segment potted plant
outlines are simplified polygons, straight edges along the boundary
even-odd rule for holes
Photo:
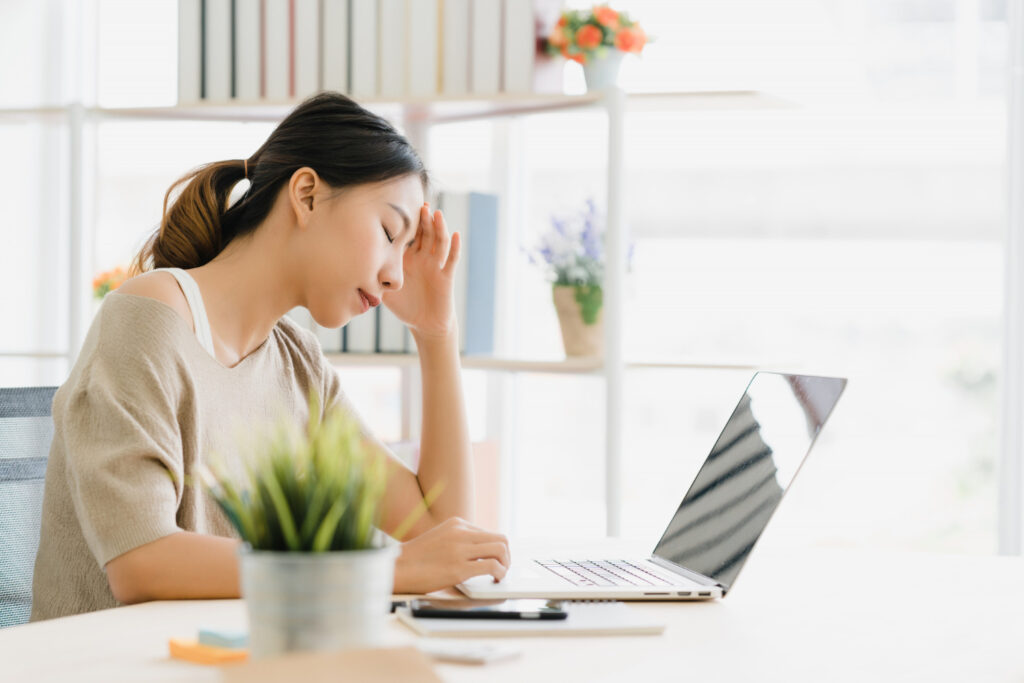
[[[553,298],[559,320],[566,356],[603,356],[603,323],[602,319],[604,262],[604,217],[592,199],[588,199],[583,210],[574,214],[552,217],[550,230],[544,234],[529,256],[531,262],[542,267],[553,284]]]
[[[284,421],[273,429],[253,459],[230,474],[227,464],[215,461],[198,469],[204,488],[217,503],[244,542],[239,551],[241,586],[248,613],[250,650],[254,659],[295,650],[334,650],[380,644],[390,606],[397,546],[381,545],[375,532],[386,482],[385,464],[368,452],[355,419],[340,409],[329,410],[322,418],[317,399],[311,398],[309,423],[301,428]],[[425,505],[412,513],[421,515]],[[401,525],[408,529],[411,519]]]
[[[110,292],[115,290],[123,284],[128,278],[128,272],[122,265],[100,273],[95,276],[92,282],[93,296],[95,300],[101,300]]]
[[[589,10],[568,9],[564,11],[545,41],[544,48],[548,54],[561,56],[582,64],[588,91],[601,89],[615,84],[622,58],[627,53],[640,54],[647,43],[652,41],[638,23],[630,19],[627,13],[614,10],[607,5],[598,5]]]

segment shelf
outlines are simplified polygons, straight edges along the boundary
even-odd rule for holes
[[[359,103],[382,114],[402,112],[407,120],[436,124],[491,118],[517,116],[601,106],[605,96],[603,92],[576,95],[540,94],[452,97],[389,99],[362,98]],[[276,123],[302,101],[290,100],[281,102],[225,103],[201,103],[177,106],[115,108],[83,107],[84,113],[91,118],[107,119],[260,122]],[[694,91],[686,92],[626,93],[627,111],[751,110],[792,107],[791,103],[753,91]],[[52,107],[0,108],[0,120],[29,120],[39,117],[58,117],[66,115],[72,105]]]
[[[540,360],[508,359],[483,356],[462,356],[461,363],[463,369],[508,372],[566,374],[595,374],[604,371],[604,365],[600,358],[583,358]],[[763,366],[751,363],[729,361],[722,359],[664,359],[660,360],[628,361],[625,367],[640,369],[703,369],[756,370]],[[362,354],[334,353],[326,356],[333,365],[344,367],[383,367],[406,368],[418,365],[418,356],[414,354]]]

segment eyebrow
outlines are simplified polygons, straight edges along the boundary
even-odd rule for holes
[[[403,220],[405,229],[408,229],[411,223],[410,218],[406,212],[402,208],[397,205],[393,203],[387,204],[392,208],[399,213]]]

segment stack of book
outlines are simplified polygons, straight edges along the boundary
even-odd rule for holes
[[[179,103],[284,101],[303,98],[322,90],[339,91],[356,98],[388,98],[485,95],[502,93],[561,92],[561,60],[551,60],[538,53],[539,39],[550,31],[564,0],[179,0]]]
[[[497,195],[474,192],[443,192],[438,196],[437,207],[442,210],[451,229],[459,232],[462,246],[455,277],[455,302],[460,334],[460,353],[476,355],[492,355],[495,350],[495,317],[499,206]],[[351,319],[348,324],[339,329],[324,328],[316,324],[305,308],[294,309],[289,315],[302,326],[315,332],[325,353],[410,353],[414,351],[411,336],[404,324],[383,305]]]

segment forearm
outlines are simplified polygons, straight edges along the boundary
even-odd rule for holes
[[[422,430],[419,467],[417,476],[422,492],[427,496],[439,483],[442,491],[431,507],[431,516],[439,522],[451,517],[460,517],[468,521],[474,520],[474,493],[470,443],[458,350],[458,332],[455,330],[445,338],[416,338],[422,373]]]
[[[178,532],[139,547],[112,560],[106,566],[108,581],[116,599],[120,602],[129,604],[154,600],[236,598],[240,596],[237,550],[240,542],[234,539],[188,532]]]

